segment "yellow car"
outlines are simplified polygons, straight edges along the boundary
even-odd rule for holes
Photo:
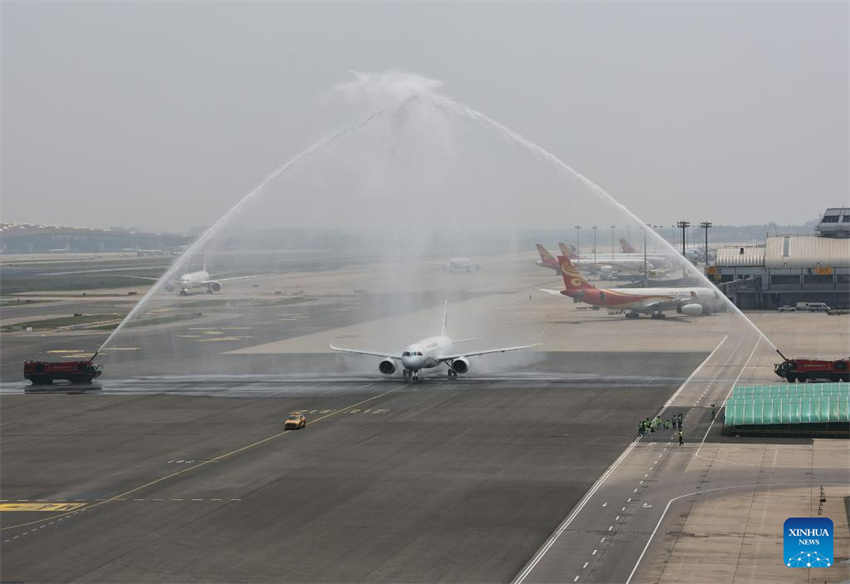
[[[306,417],[302,414],[291,414],[285,419],[284,424],[284,430],[295,429],[300,429],[305,428],[307,422]]]

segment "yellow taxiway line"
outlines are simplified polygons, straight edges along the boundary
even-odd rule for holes
[[[277,439],[291,433],[284,430],[238,448],[224,453],[191,466],[148,482],[88,506],[84,510],[89,510],[108,503],[123,499],[132,494],[149,487],[191,472],[213,463],[229,458]],[[380,398],[392,393],[394,389],[382,393],[349,405],[310,421],[311,425],[342,413],[353,408]],[[47,518],[32,521],[3,527],[0,531],[5,531],[41,523],[79,512],[81,508],[73,510],[68,510],[58,515],[52,515]]]

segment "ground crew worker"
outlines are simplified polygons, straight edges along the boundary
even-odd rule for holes
[[[670,428],[670,421],[669,419],[665,419],[664,424],[664,428],[665,430],[669,430]]]
[[[684,442],[683,438],[683,434],[681,430],[678,433],[678,442],[679,446],[682,446]]]

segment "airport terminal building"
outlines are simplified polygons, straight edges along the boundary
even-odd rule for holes
[[[850,308],[850,208],[831,208],[826,211],[816,230],[817,235],[789,235],[768,237],[765,243],[760,245],[722,247],[718,250],[715,265],[707,268],[707,273],[737,306],[744,309],[769,309],[801,302],[823,302],[834,308]]]

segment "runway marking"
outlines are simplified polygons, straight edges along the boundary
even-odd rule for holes
[[[592,552],[592,556],[595,556],[597,554],[598,550],[596,549],[595,548]]]
[[[729,390],[722,402],[720,408],[725,407],[729,397],[740,379],[744,371],[748,368],[750,363],[761,340],[761,337],[758,337],[754,345],[752,350]],[[705,441],[718,416],[715,415],[708,427],[695,454],[695,458],[699,456]]]
[[[582,569],[586,569],[589,564],[589,562],[585,562],[583,565]]]
[[[706,358],[688,377],[680,386],[677,390],[667,401],[662,408],[662,412],[668,408],[683,390],[691,380],[713,356],[721,346],[725,343],[728,338],[726,334],[723,338]]]
[[[86,502],[51,502],[43,503],[21,502],[15,502],[11,503],[0,503],[0,512],[46,512],[71,511],[86,506]]]
[[[624,584],[629,584],[634,576],[654,537],[672,503],[679,500],[697,495],[705,495],[710,493],[737,489],[766,487],[763,483],[748,483],[744,484],[695,491],[678,496],[669,500],[656,525],[649,537],[642,551]],[[811,481],[802,481],[804,482],[774,484],[769,486],[770,488],[781,487],[789,488],[795,486],[811,486]],[[844,483],[837,483],[833,481],[827,481],[824,483],[830,485],[837,484],[844,485]]]
[[[186,468],[176,471],[133,488],[102,501],[90,505],[84,510],[90,510],[128,496],[146,488],[153,486],[204,467],[212,463],[227,459],[282,437],[291,435],[291,433],[284,430],[271,435]],[[347,410],[384,397],[395,391],[395,388],[365,399],[315,419],[311,423],[316,423],[334,416]],[[0,531],[5,531],[37,524],[48,521],[48,518],[19,524],[1,527]],[[59,518],[66,518],[77,511],[63,513]],[[374,383],[369,383],[361,388],[365,389],[374,385]],[[235,498],[230,501],[240,501],[241,499]],[[54,515],[53,519],[58,518]]]
[[[639,439],[634,439],[607,470],[602,474],[565,519],[550,536],[544,544],[514,579],[511,584],[521,584],[554,544],[567,529],[600,487],[604,484],[607,479],[637,445]],[[600,542],[604,542],[604,536]]]

